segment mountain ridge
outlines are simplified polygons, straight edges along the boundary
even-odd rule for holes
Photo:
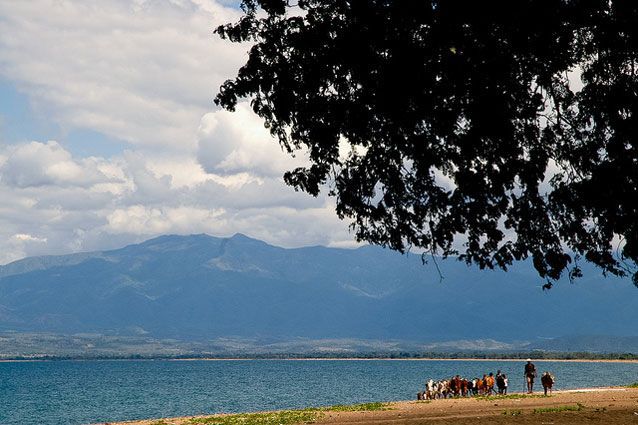
[[[0,331],[72,333],[93,332],[117,335],[142,334],[152,337],[197,340],[227,337],[254,338],[353,338],[373,340],[395,339],[427,342],[451,340],[479,340],[512,341],[580,334],[633,335],[638,321],[633,302],[638,294],[628,279],[599,278],[596,271],[585,268],[585,276],[574,284],[562,282],[546,293],[540,289],[542,283],[529,263],[515,264],[509,272],[480,270],[456,261],[440,261],[437,266],[422,264],[420,255],[402,255],[379,247],[367,246],[351,249],[320,247],[280,248],[238,233],[225,239],[199,233],[198,235],[165,235],[113,250],[28,258],[0,267]]]

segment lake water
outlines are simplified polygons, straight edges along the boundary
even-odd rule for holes
[[[523,361],[490,361],[324,360],[158,361],[84,361],[10,362],[0,363],[0,424],[70,425],[160,417],[305,407],[365,402],[414,399],[427,378],[448,378],[458,373],[469,378],[502,369],[510,378],[510,392],[523,391]],[[557,389],[619,385],[638,381],[638,363],[539,362],[535,362],[539,372],[549,370],[557,377]]]

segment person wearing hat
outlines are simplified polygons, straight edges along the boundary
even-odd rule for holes
[[[533,391],[534,378],[538,375],[537,374],[535,366],[532,362],[528,357],[524,370],[524,376],[526,380],[527,384],[527,390],[530,395]]]

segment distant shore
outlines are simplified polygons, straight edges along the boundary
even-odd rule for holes
[[[456,361],[479,362],[524,362],[526,359],[516,358],[492,358],[436,357],[410,357],[402,358],[380,357],[186,357],[182,358],[162,357],[144,357],[140,358],[118,357],[98,357],[94,358],[76,357],[46,357],[42,358],[34,358],[0,359],[0,363],[21,362],[71,361],[189,361],[253,361],[257,360],[272,361],[384,361]],[[573,359],[557,358],[535,358],[531,357],[532,361],[537,362],[607,363],[638,363],[638,359],[599,359],[577,358]]]
[[[312,422],[320,424],[345,424],[404,425],[434,421],[442,423],[450,422],[456,425],[475,425],[478,417],[482,423],[498,424],[540,424],[573,425],[587,423],[616,425],[634,423],[637,419],[636,406],[638,402],[638,388],[609,387],[607,388],[585,388],[576,390],[556,391],[549,397],[543,397],[541,391],[532,396],[518,394],[502,397],[494,396],[490,397],[458,398],[429,401],[406,401],[386,403],[371,403],[360,405],[361,410],[352,410],[345,406],[334,408],[300,410],[291,412],[286,411],[245,414],[152,419],[136,421],[109,423],[111,425],[184,425],[196,423],[233,423],[233,416],[239,416],[258,419],[266,416],[272,417],[296,414],[304,420],[289,423],[302,423],[310,418]],[[256,420],[240,423],[261,423]]]
[[[387,358],[383,357],[375,358],[345,357],[341,358],[336,358],[309,357],[307,358],[190,358],[168,359],[172,361],[232,361],[255,360],[271,360],[294,361],[450,361],[491,362],[525,362],[525,359],[513,358],[451,358]],[[540,359],[530,358],[535,362],[571,362],[594,363],[638,363],[638,359],[566,359],[538,358]]]

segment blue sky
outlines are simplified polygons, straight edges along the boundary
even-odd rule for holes
[[[239,13],[233,2],[207,0],[7,0],[0,2],[0,128],[0,195],[4,201],[0,208],[0,265],[29,255],[54,254],[112,248],[167,233],[206,233],[222,236],[240,232],[283,246],[323,245],[353,246],[352,237],[347,231],[347,225],[336,218],[332,200],[325,197],[314,198],[298,193],[282,183],[283,171],[304,163],[303,152],[294,159],[284,154],[244,102],[235,113],[217,110],[212,101],[217,87],[233,75],[245,59],[249,46],[232,44],[214,37],[211,30],[217,25],[237,19]]]
[[[6,78],[1,78],[0,81],[0,136],[3,142],[13,144],[30,140],[41,139],[54,131],[56,126],[44,119],[38,119],[31,107],[27,96],[19,92],[13,83]]]
[[[122,154],[124,150],[131,147],[126,141],[114,138],[88,128],[72,128],[66,131],[57,123],[53,120],[47,119],[46,115],[38,113],[30,104],[29,97],[25,94],[20,92],[13,82],[5,78],[0,78],[0,139],[5,144],[18,144],[35,140],[56,140],[71,153],[76,156],[103,156],[107,157]]]

